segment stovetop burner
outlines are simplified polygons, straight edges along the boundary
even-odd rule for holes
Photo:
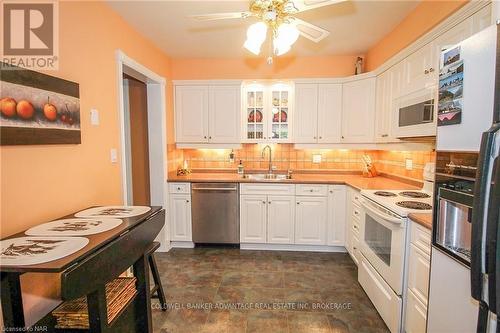
[[[403,191],[398,194],[404,197],[415,198],[428,198],[431,196],[423,192],[409,191]]]
[[[392,197],[397,196],[395,193],[384,191],[378,191],[373,193],[378,196],[388,197]]]
[[[413,201],[400,201],[395,204],[397,205],[404,208],[419,210],[428,210],[432,209],[432,206],[429,204],[421,202]]]

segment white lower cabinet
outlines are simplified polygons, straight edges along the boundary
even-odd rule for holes
[[[429,230],[418,224],[410,220],[410,240],[408,262],[408,282],[406,302],[405,322],[404,324],[405,332],[410,333],[418,333],[426,331],[427,315],[428,293],[429,288],[430,258],[431,235]]]
[[[295,201],[295,196],[268,196],[267,207],[268,211],[267,238],[267,243],[278,244],[294,244],[295,206],[294,208]]]
[[[297,196],[296,201],[295,237],[295,244],[314,245],[326,245],[326,233],[327,211],[327,197],[315,197]]]
[[[266,243],[267,217],[267,195],[242,195],[240,198],[240,243]]]
[[[407,294],[406,310],[405,333],[422,333],[426,332],[426,326],[427,308],[410,290]]]
[[[359,234],[360,216],[361,212],[360,203],[360,192],[356,189],[349,187],[347,188],[346,199],[347,202],[346,207],[346,219],[345,217],[346,224],[345,228],[346,232],[345,242],[347,251],[357,266],[360,260],[359,241],[360,236]]]
[[[346,187],[341,185],[301,184],[293,185],[285,184],[241,184],[240,193],[240,243],[261,244],[294,245],[345,246],[345,217]]]
[[[171,237],[170,237],[172,241],[192,241],[191,207],[191,199],[190,194],[171,194],[169,201],[169,209]]]
[[[328,213],[327,220],[327,245],[334,246],[344,246],[345,242],[346,226],[345,227],[346,215],[346,186],[342,185],[330,185],[328,188]]]

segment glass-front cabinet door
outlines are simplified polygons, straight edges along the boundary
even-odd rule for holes
[[[263,140],[265,136],[264,99],[264,86],[253,84],[255,85],[249,85],[246,90],[245,113],[245,127],[243,133],[245,133],[245,139],[250,141],[257,140]]]
[[[271,111],[269,115],[270,119],[271,128],[270,129],[270,139],[280,141],[287,141],[289,138],[289,118],[290,114],[289,110],[290,92],[290,86],[282,84],[276,84],[271,87]]]
[[[243,140],[246,142],[288,142],[290,139],[290,124],[291,106],[290,104],[293,85],[280,83],[278,84],[263,84],[251,83],[244,86],[244,108],[243,113],[245,121],[243,127]]]

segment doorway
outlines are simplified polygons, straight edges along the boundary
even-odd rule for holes
[[[147,85],[143,82],[136,79],[127,74],[123,74],[124,98],[125,132],[127,152],[126,156],[128,157],[126,163],[128,183],[129,184],[127,202],[128,205],[143,205],[147,206],[151,205],[150,196],[149,150],[148,136],[147,97]]]
[[[149,205],[166,207],[167,194],[166,189],[166,167],[167,163],[166,134],[166,96],[165,91],[166,79],[150,70],[129,57],[119,49],[116,53],[118,94],[120,125],[121,162],[123,205]],[[169,251],[170,245],[166,220],[165,225],[157,238],[161,245],[158,251]]]

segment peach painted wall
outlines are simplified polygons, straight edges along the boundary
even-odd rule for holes
[[[119,135],[117,81],[115,51],[120,48],[129,56],[160,75],[170,78],[170,58],[137,32],[103,2],[59,2],[60,31],[59,35],[60,59],[59,70],[48,74],[79,83],[80,87],[81,125],[82,143],[77,145],[5,146],[0,148],[1,166],[1,221],[0,236],[5,237],[39,223],[94,205],[122,204],[120,163],[112,164],[110,160],[110,148],[119,148]],[[41,299],[57,298],[56,283],[46,275],[23,275],[22,284],[26,298],[25,311],[29,317],[36,319],[46,305]],[[171,103],[172,91],[170,83],[166,93],[169,100],[169,138],[173,141],[173,117]],[[100,126],[90,126],[89,111],[92,107],[100,110]]]
[[[423,0],[395,29],[379,41],[376,45],[369,49],[366,55],[366,60],[365,67],[367,71],[373,70],[423,35],[468,2],[468,0],[459,0],[441,1]]]
[[[353,75],[357,55],[347,55],[345,56],[290,57],[286,57],[274,58],[274,65],[267,65],[265,58],[172,58],[172,78],[177,80],[204,79],[265,79],[280,78],[341,77]]]

